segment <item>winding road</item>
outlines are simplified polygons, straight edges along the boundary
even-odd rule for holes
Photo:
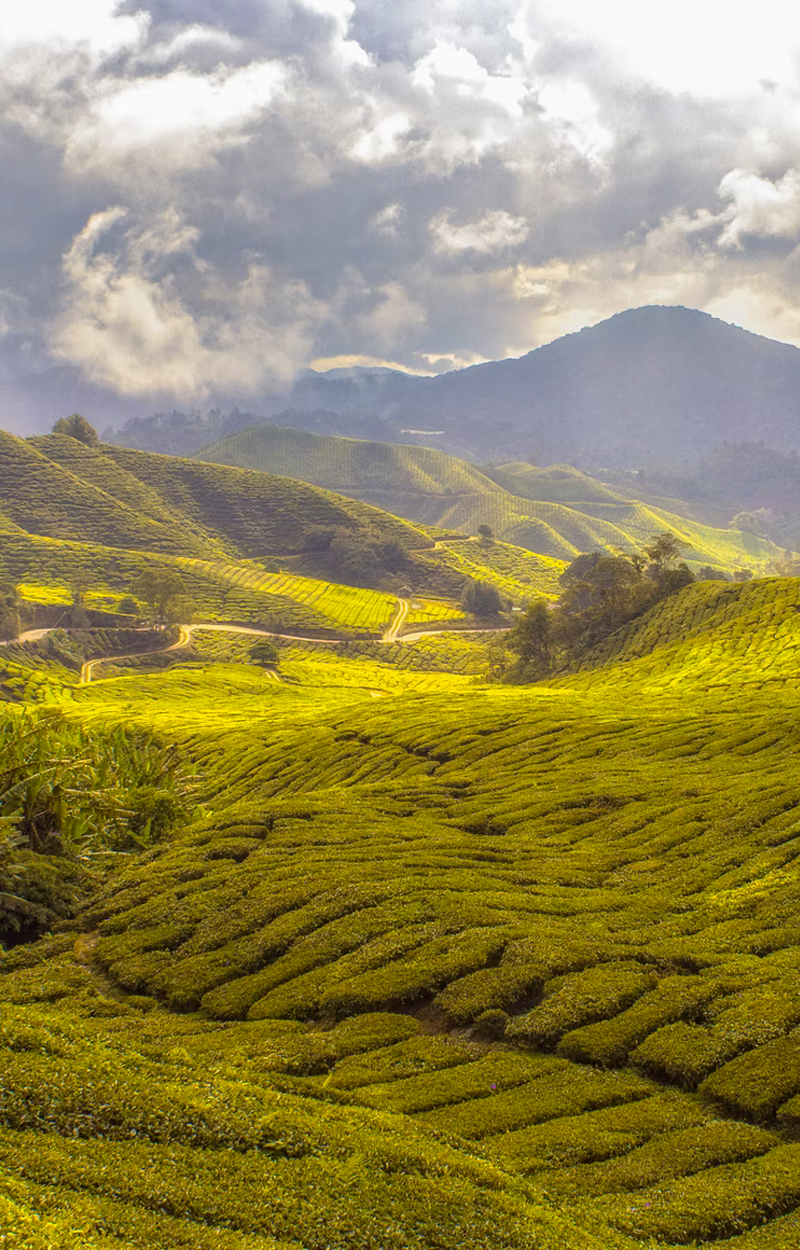
[[[333,646],[352,639],[341,638],[329,639],[279,633],[252,627],[221,623],[189,623],[179,625],[179,636],[177,641],[164,647],[153,650],[97,657],[83,662],[80,673],[80,685],[89,685],[94,678],[97,666],[105,663],[173,652],[190,646],[194,633],[198,631],[216,632],[257,637],[275,638],[289,641],[312,642],[318,645]],[[406,643],[416,641],[423,637],[436,635],[447,631],[449,625],[452,631],[452,622],[443,623],[443,628],[422,630],[400,636],[399,632],[406,620],[411,609],[411,600],[398,597],[394,614],[381,639],[385,643]],[[50,627],[25,631],[18,636],[17,642],[38,641],[57,627]],[[512,627],[471,628],[452,632],[470,633],[507,632]],[[280,683],[281,679],[275,671],[267,668],[263,670],[270,680]]]

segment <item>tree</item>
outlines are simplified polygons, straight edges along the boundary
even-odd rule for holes
[[[249,650],[249,655],[251,662],[265,668],[276,668],[279,664],[279,654],[275,646],[267,638],[261,638],[252,645]]]
[[[499,592],[492,584],[482,580],[468,578],[465,582],[461,598],[461,606],[464,611],[479,616],[491,616],[496,615],[502,610],[502,602]]]
[[[132,595],[125,595],[119,602],[117,606],[117,612],[124,615],[138,617],[140,613],[140,604]]]
[[[526,677],[534,679],[544,677],[550,672],[552,664],[551,642],[552,638],[552,625],[550,612],[544,600],[538,599],[530,604],[507,638],[507,645],[509,649],[516,652],[519,657],[521,667]]]
[[[482,523],[477,527],[477,531],[484,543],[490,543],[494,537],[492,529],[488,524]]]
[[[21,624],[20,619],[20,601],[19,588],[11,582],[3,580],[0,584],[0,638],[4,640],[14,640],[19,636]]]
[[[149,606],[152,624],[165,621],[171,617],[171,609],[179,598],[186,595],[186,588],[179,574],[175,570],[150,568],[144,570],[131,586],[132,595]]]
[[[686,540],[681,539],[671,531],[663,531],[651,536],[648,545],[644,547],[644,553],[651,562],[651,575],[656,580],[677,560],[683,550],[690,545]]]
[[[75,413],[68,417],[59,419],[52,428],[53,433],[66,435],[88,446],[96,446],[100,441],[96,430],[81,414]]]
[[[69,615],[70,627],[74,629],[85,629],[89,626],[90,622],[86,607],[86,592],[88,588],[88,584],[85,578],[79,577],[74,580],[71,587],[72,603]]]

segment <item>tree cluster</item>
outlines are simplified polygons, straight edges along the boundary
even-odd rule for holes
[[[96,430],[82,415],[75,413],[68,417],[59,419],[51,428],[53,433],[66,435],[88,446],[96,446],[100,441]]]
[[[573,668],[586,653],[621,626],[641,615],[660,600],[678,591],[694,580],[693,574],[679,556],[686,543],[668,530],[652,537],[641,553],[619,554],[597,551],[580,555],[566,568],[559,579],[563,591],[556,604],[550,607],[541,599],[532,603],[508,637],[506,646],[519,657],[509,674],[510,679],[523,681],[538,680],[553,672]]]
[[[396,540],[385,540],[366,527],[348,528],[341,526],[313,526],[307,531],[306,541],[318,565],[333,579],[357,586],[376,586],[387,576],[407,571],[411,564],[407,550]]]

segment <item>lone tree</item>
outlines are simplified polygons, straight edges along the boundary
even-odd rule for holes
[[[89,625],[90,621],[86,607],[86,593],[89,585],[84,577],[77,577],[72,583],[71,587],[72,603],[69,613],[70,627],[74,629],[86,629]]]
[[[88,446],[96,446],[99,442],[99,437],[96,430],[82,415],[75,413],[68,417],[59,419],[52,428],[53,433],[66,435]]]
[[[279,664],[279,653],[275,646],[266,638],[261,638],[252,645],[249,650],[249,657],[253,663],[266,668],[277,668]]]
[[[490,543],[494,538],[492,527],[485,523],[481,523],[477,528],[477,531],[483,542]]]
[[[674,567],[683,550],[690,546],[689,542],[680,538],[671,531],[663,531],[652,536],[649,545],[644,547],[644,553],[651,562],[648,571],[649,575],[656,584],[659,598],[664,597],[674,592],[693,581],[694,577],[685,562]]]
[[[15,640],[19,635],[21,626],[20,619],[20,597],[18,587],[10,581],[4,579],[0,581],[0,639],[7,640]]]
[[[179,574],[171,569],[145,569],[131,586],[131,594],[150,608],[151,623],[164,622],[174,619],[175,610],[186,604],[186,588]]]
[[[528,608],[507,637],[506,645],[519,656],[520,666],[527,679],[537,679],[547,675],[551,668],[551,645],[552,627],[550,614],[544,599],[536,599]]]
[[[462,609],[466,612],[479,616],[491,616],[496,615],[502,610],[502,601],[499,593],[495,587],[488,582],[467,578],[465,583],[460,602]]]

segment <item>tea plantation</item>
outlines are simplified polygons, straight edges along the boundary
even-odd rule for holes
[[[408,645],[281,643],[277,683],[248,662],[246,639],[197,630],[193,651],[165,672],[136,671],[78,688],[65,669],[45,669],[51,701],[89,737],[145,731],[175,745],[194,776],[192,806],[167,835],[95,862],[96,883],[52,934],[8,950],[0,974],[0,1245],[38,1247],[427,1248],[629,1250],[633,1247],[782,1250],[800,1247],[800,810],[797,647],[800,581],[775,579],[742,584],[695,583],[610,638],[577,675],[522,688],[486,684],[470,675],[470,642],[455,635]],[[435,665],[436,646],[451,648],[453,673]],[[14,653],[18,670],[32,673],[35,654]]]
[[[428,496],[451,489],[440,523],[465,521],[469,492],[500,510],[489,519],[537,550],[405,522],[360,502],[270,473],[81,443],[62,434],[24,441],[0,435],[0,570],[15,613],[39,628],[0,651],[0,916],[8,949],[0,954],[0,1247],[45,1250],[176,1247],[230,1250],[678,1250],[800,1250],[800,673],[800,579],[693,583],[610,635],[575,670],[529,686],[500,685],[505,620],[466,619],[455,592],[465,577],[490,582],[511,602],[556,595],[564,562],[585,545],[641,543],[666,517],[570,470],[504,465],[494,477],[414,448],[403,463],[409,488]],[[124,602],[145,576],[181,579],[181,614],[147,630]],[[728,566],[741,560],[750,538],[681,523],[694,554]],[[327,543],[351,556],[353,534],[372,554],[372,575],[340,580],[323,568]],[[339,485],[362,463],[357,445],[336,461]],[[313,444],[318,471],[330,451]]]
[[[752,534],[703,524],[679,514],[678,500],[640,502],[566,464],[539,468],[524,462],[480,468],[430,448],[318,435],[272,426],[263,425],[240,431],[196,453],[195,459],[209,465],[235,466],[286,474],[377,506],[414,523],[477,535],[480,524],[488,524],[499,539],[542,556],[547,561],[570,561],[579,552],[609,546],[628,551],[640,546],[650,534],[669,528],[688,543],[687,559],[698,566],[709,563],[731,571],[738,566],[762,570],[782,554],[772,542]],[[535,588],[552,592],[552,584]]]

